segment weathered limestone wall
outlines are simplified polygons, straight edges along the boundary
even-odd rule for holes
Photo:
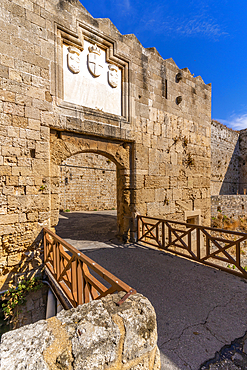
[[[211,180],[211,207],[212,217],[217,217],[218,213],[219,208],[224,216],[235,218],[241,216],[245,216],[247,208],[246,194],[247,190],[247,130],[235,131],[230,129],[216,121],[212,121],[211,138],[211,169],[212,173]]]
[[[211,195],[235,195],[239,194],[240,188],[240,175],[239,160],[240,156],[239,139],[240,132],[232,130],[216,121],[212,121],[211,134],[211,169],[212,173],[211,178]]]
[[[64,161],[60,167],[60,209],[64,210],[68,209],[72,211],[81,211],[104,210],[117,209],[116,190],[117,183],[116,176],[116,165],[109,159],[100,155],[89,153],[81,153],[73,156]]]
[[[0,290],[4,289],[7,283],[18,278],[18,274],[30,272],[41,264],[42,252],[38,247],[43,225],[51,227],[57,225],[60,206],[60,164],[73,155],[89,152],[106,156],[117,166],[117,202],[119,234],[126,240],[136,236],[136,228],[134,218],[137,212],[145,215],[166,217],[184,220],[186,211],[201,210],[202,224],[210,224],[211,96],[211,86],[204,83],[200,76],[194,78],[187,68],[180,70],[172,59],[163,60],[155,48],[145,49],[134,35],[121,35],[109,19],[94,19],[78,1],[54,0],[38,1],[2,0],[0,4],[1,39],[0,44],[0,182],[1,211],[0,220]],[[85,95],[80,101],[69,99],[71,90],[79,88],[82,74],[87,82],[87,93],[94,97],[90,102]],[[100,55],[99,63],[95,66],[90,56]],[[112,103],[117,99],[117,115]],[[75,98],[77,91],[72,90]]]
[[[212,217],[217,217],[218,213],[221,212],[223,216],[224,215],[228,217],[234,218],[238,218],[240,216],[246,216],[247,210],[247,195],[221,195],[217,196],[213,196],[211,197],[212,205],[211,211],[212,215]]]
[[[44,370],[49,369],[77,369],[90,370],[94,369],[101,370],[105,369],[126,370],[160,370],[160,357],[157,345],[157,329],[155,312],[149,301],[140,294],[135,294],[119,307],[116,304],[124,294],[123,292],[116,295],[110,295],[100,300],[79,306],[75,309],[60,312],[57,316],[50,319],[41,321],[7,333],[2,336],[1,345],[1,367],[7,370],[13,370],[23,368]]]
[[[241,155],[240,158],[239,162],[240,172],[240,180],[239,193],[242,194],[247,194],[247,131],[246,129],[240,131],[239,142],[239,146]]]

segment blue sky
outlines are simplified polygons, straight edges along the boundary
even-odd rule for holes
[[[96,18],[109,18],[122,34],[134,33],[144,47],[155,47],[164,59],[172,57],[180,69],[186,67],[196,76],[200,74],[206,84],[212,82],[212,118],[217,120],[234,129],[242,129],[247,128],[247,73],[246,69],[247,63],[247,0],[241,0],[169,0],[163,1],[155,0],[151,1],[143,0],[81,0],[82,5]]]

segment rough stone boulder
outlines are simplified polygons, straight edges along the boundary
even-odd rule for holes
[[[55,317],[35,323],[7,333],[2,336],[1,347],[1,369],[8,370],[75,370],[116,370],[120,369],[127,370],[160,370],[160,358],[157,343],[157,328],[155,311],[148,299],[139,294],[131,295],[120,307],[116,304],[125,293],[121,292],[67,311],[62,311]]]

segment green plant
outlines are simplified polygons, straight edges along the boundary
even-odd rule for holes
[[[212,216],[212,220],[216,220],[216,217]]]
[[[17,288],[13,287],[12,287],[4,293],[1,297],[2,300],[7,301],[7,303],[2,303],[3,312],[4,312],[5,319],[9,319],[14,316],[14,310],[17,305],[21,305],[25,303],[28,292],[35,291],[39,290],[43,285],[43,283],[38,279],[34,277],[35,278],[27,279],[22,278],[21,282],[18,284]]]
[[[110,209],[115,210],[114,206],[113,208]]]
[[[70,212],[70,210],[68,209],[66,209],[65,212]]]
[[[39,191],[42,191],[46,189],[47,185],[41,185]]]
[[[97,211],[97,209],[94,209],[94,211]]]

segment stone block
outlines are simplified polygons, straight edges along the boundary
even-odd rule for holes
[[[159,217],[160,215],[160,203],[156,202],[147,202],[147,216],[155,217]]]
[[[0,166],[0,176],[9,175],[11,175],[12,169],[11,171],[11,167],[7,166]]]
[[[24,107],[21,105],[10,102],[5,102],[4,105],[4,113],[9,114],[10,114],[18,116],[24,116]]]
[[[38,130],[33,130],[27,129],[26,132],[26,137],[27,139],[36,140],[34,141],[40,140],[40,131]]]
[[[8,78],[9,76],[9,70],[8,66],[0,65],[0,77],[4,78]]]
[[[4,101],[15,103],[15,100],[16,94],[12,92],[4,90],[0,90],[0,98],[3,102]]]
[[[25,128],[27,127],[27,119],[25,117],[17,116],[13,116],[13,126],[15,126]]]
[[[167,176],[163,176],[159,175],[161,176],[145,176],[145,182],[144,184],[145,188],[165,188],[169,187],[169,177]]]
[[[36,108],[32,107],[25,107],[25,117],[27,118],[36,119],[34,120],[39,120],[40,118],[40,110]]]
[[[40,121],[35,119],[29,118],[28,121],[28,127],[27,125],[28,129],[29,129],[37,131],[41,130],[40,129]]]
[[[9,157],[13,156],[17,157],[20,156],[21,153],[20,148],[15,147],[3,146],[2,147],[2,155],[5,156]]]
[[[4,186],[2,192],[4,195],[13,195],[14,193],[14,186]]]
[[[47,368],[54,368],[61,364],[71,370],[79,368],[86,370],[91,370],[93,364],[98,370],[107,366],[119,370],[124,366],[125,370],[138,369],[156,370],[160,369],[160,357],[157,345],[157,328],[155,312],[149,301],[140,294],[133,295],[120,308],[116,308],[116,302],[125,294],[121,291],[119,294],[109,295],[105,298],[80,306],[76,309],[60,312],[57,316],[47,320],[43,320],[8,333],[4,334],[2,338],[2,354],[1,363],[6,370],[10,370],[13,364],[24,366],[31,363],[33,368],[39,366],[40,370]],[[94,333],[89,340],[88,332]],[[30,309],[34,308],[31,304]],[[22,341],[25,336],[25,342]]]
[[[149,175],[158,175],[159,173],[159,168],[158,153],[156,149],[151,149],[150,147],[149,152]]]

